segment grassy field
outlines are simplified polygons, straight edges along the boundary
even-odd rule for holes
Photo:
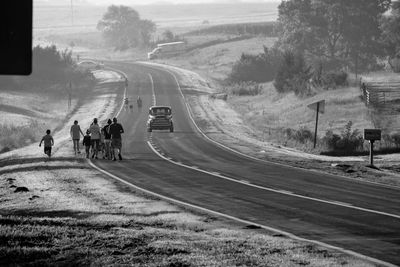
[[[251,54],[257,54],[263,52],[263,46],[271,47],[277,38],[261,37],[255,37],[249,39],[231,42],[225,42],[201,49],[197,49],[177,57],[164,60],[162,59],[156,61],[177,66],[194,71],[200,74],[211,81],[216,81],[216,82],[224,80],[230,72],[233,65],[240,57],[243,52]],[[214,38],[223,39],[224,35],[198,36],[187,36],[188,43],[197,43],[208,42]],[[217,82],[215,86],[219,86]]]
[[[51,94],[44,92],[3,91],[0,91],[0,151],[5,151],[9,149],[13,149],[35,142],[39,142],[47,129],[54,131],[65,119],[68,115],[77,105],[77,99],[75,98],[71,101],[71,105],[68,109],[68,96],[62,94]]]
[[[206,19],[210,25],[226,23],[243,22],[274,21],[277,17],[277,7],[279,3],[262,3],[210,4],[184,4],[170,5],[166,4],[152,5],[136,5],[131,7],[139,13],[141,18],[154,21],[158,27],[164,28],[169,27],[194,26],[201,26]],[[36,1],[34,4],[33,23],[35,30],[54,29],[61,27],[64,29],[76,31],[79,29],[90,28],[94,29],[98,22],[106,11],[108,6],[90,5],[82,5],[74,4],[72,11],[68,1],[65,5],[38,4]]]

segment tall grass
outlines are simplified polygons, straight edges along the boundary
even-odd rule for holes
[[[35,142],[39,140],[41,136],[43,136],[45,131],[44,126],[35,120],[31,120],[27,125],[20,126],[8,125],[0,125],[0,154],[29,144]]]

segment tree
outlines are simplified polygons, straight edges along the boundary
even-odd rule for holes
[[[376,57],[380,57],[383,56],[383,48],[379,42],[382,32],[379,26],[381,17],[390,7],[391,1],[389,0],[354,0],[346,2],[347,12],[345,18],[345,26],[343,30],[343,44],[345,51],[344,57],[350,59],[353,64],[348,64],[353,68],[356,78],[361,66],[366,69],[371,65],[376,65]]]
[[[353,67],[357,74],[361,60],[368,60],[380,54],[381,47],[379,42],[381,31],[379,27],[379,22],[380,18],[390,7],[391,0],[287,0],[280,3],[278,21],[280,30],[279,43],[283,49],[293,49],[296,51],[304,52],[307,58],[316,59],[322,59],[322,61],[335,61],[338,63],[344,62],[348,67]],[[341,67],[339,63],[337,68]]]
[[[389,15],[382,17],[381,24],[381,28],[383,32],[381,41],[384,46],[385,51],[389,58],[389,64],[391,64],[392,68],[396,70],[396,71],[400,71],[400,67],[398,70],[393,66],[392,61],[400,61],[400,2],[393,2],[391,11]]]
[[[102,20],[99,21],[96,28],[103,33],[103,36],[108,44],[113,46],[117,49],[122,50],[133,47],[145,46],[149,44],[151,39],[151,36],[154,32],[156,28],[155,24],[149,20],[141,20],[138,12],[131,8],[126,6],[119,6],[111,5],[103,16]]]
[[[172,31],[170,30],[165,30],[162,35],[164,41],[169,42],[173,41],[175,38],[175,37]]]
[[[254,82],[265,82],[272,81],[276,74],[277,67],[280,63],[282,59],[282,53],[277,48],[273,48],[269,49],[264,46],[264,53],[256,55],[249,54],[243,53],[238,61],[234,62],[231,73],[229,74],[228,81],[233,83],[253,81]]]

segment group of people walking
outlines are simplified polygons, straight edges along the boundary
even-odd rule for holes
[[[85,146],[86,158],[90,158],[90,153],[92,158],[98,159],[100,153],[102,153],[103,158],[116,161],[116,157],[118,156],[119,160],[122,160],[121,150],[122,146],[122,138],[121,134],[124,133],[124,129],[120,123],[118,123],[117,118],[108,119],[107,124],[102,127],[99,126],[97,118],[94,119],[90,126],[87,130],[85,136],[83,133],[76,119],[71,127],[70,133],[73,141],[73,145],[75,154],[80,154],[79,144],[81,135],[83,136],[83,146]]]
[[[129,108],[132,112],[133,108],[133,105],[131,104],[129,104],[129,99],[130,98],[126,97],[124,99],[124,106],[125,110],[127,110],[129,105]],[[142,99],[138,96],[136,101],[139,112],[140,111],[142,107]]]

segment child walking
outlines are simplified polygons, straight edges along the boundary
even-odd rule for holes
[[[40,148],[43,141],[44,143],[44,153],[48,155],[49,159],[51,156],[52,145],[53,147],[54,145],[54,140],[52,136],[49,134],[52,132],[48,129],[45,136],[43,136],[39,144],[39,146]]]
[[[90,130],[88,130],[87,129],[86,134],[83,139],[83,145],[85,146],[86,158],[89,158],[90,154],[91,141]]]

